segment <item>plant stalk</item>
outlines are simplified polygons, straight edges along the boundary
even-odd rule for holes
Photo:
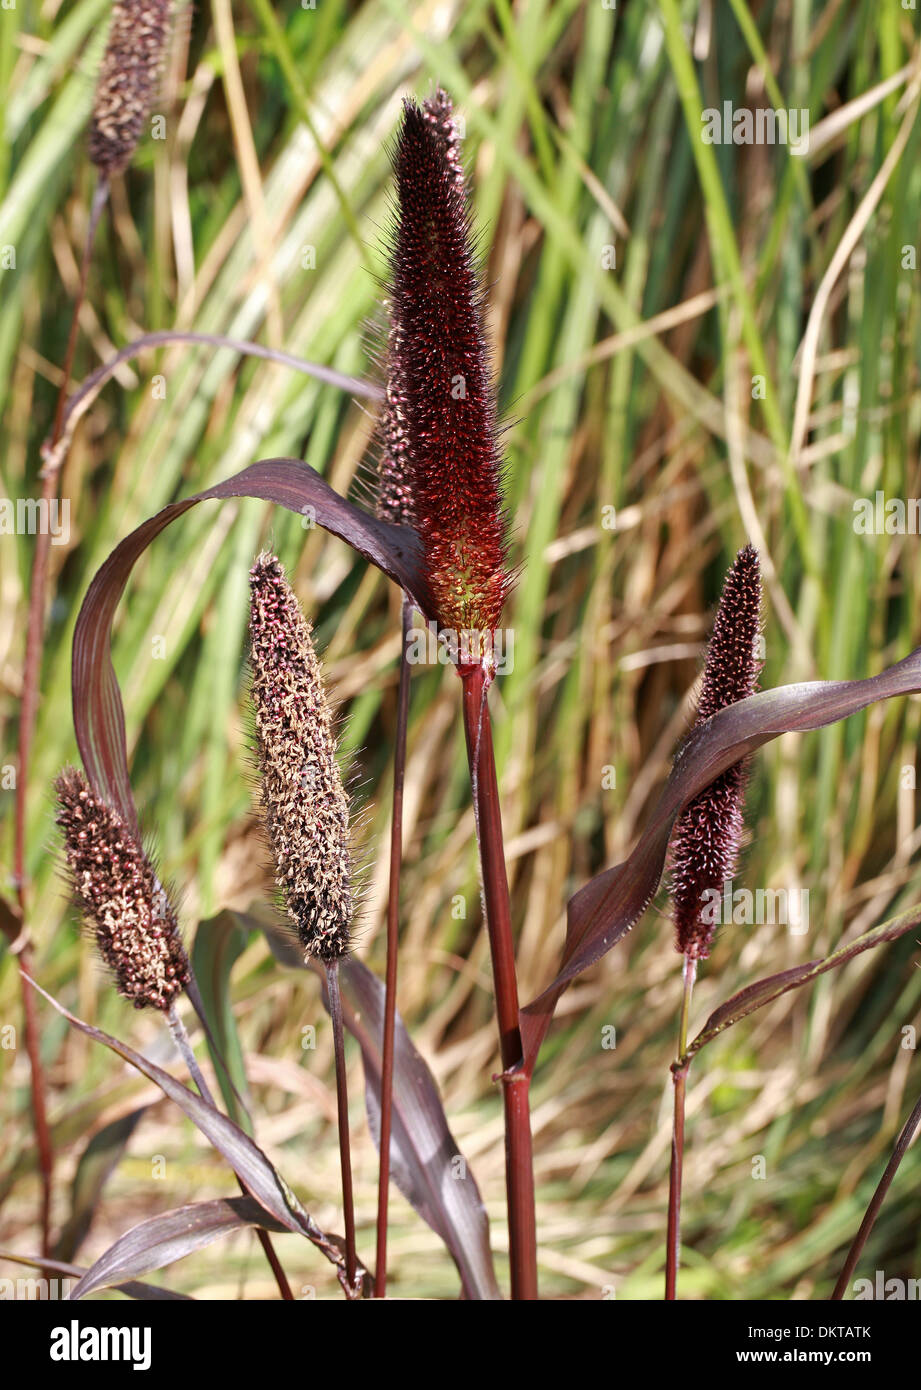
[[[350,1147],[347,1082],[344,1045],[344,1026],[339,981],[339,959],[323,961],[326,977],[329,1010],[333,1033],[336,1079],[340,1158],[342,1181],[345,1239],[346,1277],[350,1296],[354,1296],[357,1280],[357,1263],[354,1205]]]
[[[903,1157],[921,1123],[921,1100],[920,1098],[900,1133],[889,1161],[868,1207],[848,1254],[847,1259],[831,1296],[831,1300],[838,1301],[843,1299],[858,1261]]]
[[[682,1187],[685,1129],[686,1084],[690,1061],[681,1066],[673,1066],[672,1071],[674,1098],[673,1127],[671,1154],[667,1235],[665,1300],[674,1301],[677,1296],[677,1273],[680,1262],[680,1214]],[[696,958],[684,956],[684,984],[679,1025],[678,1058],[683,1058],[687,1049],[688,1023],[690,1007],[697,966]]]
[[[489,935],[500,1041],[506,1141],[506,1175],[512,1296],[515,1301],[530,1301],[538,1298],[535,1201],[528,1076],[521,1067],[522,1057],[517,980],[499,794],[487,698],[490,679],[483,665],[461,668],[464,729],[471,775],[486,922]]]
[[[383,1022],[379,1153],[379,1170],[375,1276],[375,1298],[386,1298],[388,1209],[390,1166],[396,1001],[399,933],[399,891],[402,863],[402,820],[411,671],[407,658],[407,646],[413,606],[405,593],[402,600],[402,636],[395,745],[386,937],[385,1009]]]

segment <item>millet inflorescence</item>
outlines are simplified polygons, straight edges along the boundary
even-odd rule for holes
[[[709,953],[716,922],[701,916],[705,893],[721,889],[734,870],[742,832],[742,814],[747,772],[745,760],[730,767],[688,804],[680,816],[671,840],[671,877],[677,950],[690,958],[705,958]],[[727,575],[708,646],[696,721],[697,726],[724,708],[754,693],[759,667],[755,645],[760,629],[761,587],[758,553],[750,544],[740,551]]]
[[[56,782],[58,803],[57,822],[63,833],[66,858],[74,896],[94,934],[101,956],[113,973],[118,991],[136,1007],[167,1009],[190,980],[189,964],[179,935],[177,916],[149,858],[119,813],[94,793],[82,772],[71,768],[61,773]]]
[[[263,553],[250,571],[251,605],[250,619],[252,684],[264,814],[275,865],[276,879],[306,955],[330,961],[348,953],[353,909],[350,842],[349,805],[336,755],[333,719],[307,623],[278,559]]]

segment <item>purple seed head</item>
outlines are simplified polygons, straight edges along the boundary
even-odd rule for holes
[[[90,161],[108,178],[121,171],[130,163],[155,97],[169,31],[170,0],[115,0],[108,40],[98,77],[89,136]]]
[[[88,925],[93,929],[101,956],[113,973],[118,992],[137,1008],[154,1007],[166,1011],[190,980],[189,964],[181,942],[176,913],[147,855],[119,813],[95,795],[82,772],[69,767],[55,781],[58,801],[57,823],[63,832],[65,853],[74,895]]]
[[[252,686],[264,813],[279,887],[306,954],[330,961],[348,953],[353,909],[349,805],[337,759],[332,715],[308,624],[276,556],[263,553],[250,571],[251,606],[250,617]]]
[[[743,825],[743,806],[748,767],[744,760],[730,767],[691,801],[680,816],[670,842],[671,876],[677,951],[692,958],[707,958],[716,923],[701,914],[706,906],[705,894],[722,889],[723,882],[734,873]],[[760,667],[754,647],[760,630],[761,584],[757,550],[748,544],[738,554],[726,578],[708,647],[695,725],[699,725],[724,708],[754,693]]]
[[[382,452],[378,509],[387,520],[414,524],[422,540],[425,577],[439,623],[450,629],[495,631],[510,584],[492,374],[483,321],[483,294],[475,259],[458,133],[449,96],[440,89],[420,106],[407,100],[394,158],[398,212],[391,247],[391,325],[388,343],[387,388],[380,429]]]

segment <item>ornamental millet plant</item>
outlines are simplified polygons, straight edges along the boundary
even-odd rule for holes
[[[391,318],[387,360],[387,387],[382,422],[379,509],[383,515],[412,522],[420,538],[425,589],[436,621],[458,643],[456,665],[462,680],[462,705],[496,996],[506,1123],[506,1173],[513,1299],[537,1298],[534,1194],[527,1078],[518,1071],[522,1059],[517,979],[498,790],[487,695],[494,673],[493,640],[513,579],[508,563],[507,521],[502,498],[494,381],[483,318],[484,289],[477,262],[458,133],[449,96],[439,88],[420,105],[406,99],[393,160],[396,189],[396,216],[389,249]]]
[[[670,842],[672,895],[676,948],[683,957],[683,992],[679,1026],[678,1058],[686,1053],[688,1020],[698,960],[707,958],[717,922],[711,902],[734,872],[742,834],[747,765],[744,760],[730,766],[688,803],[679,818]],[[699,727],[722,710],[754,693],[760,666],[755,645],[761,630],[761,583],[758,553],[750,544],[740,550],[725,580],[708,645],[694,727]],[[673,1069],[674,1117],[670,1178],[666,1270],[666,1299],[674,1300],[680,1251],[680,1214],[687,1066]]]
[[[199,501],[253,496],[300,513],[304,509],[403,589],[404,633],[411,600],[442,629],[480,633],[479,644],[457,660],[495,984],[506,1120],[506,1174],[513,1297],[534,1298],[537,1292],[528,1084],[557,1000],[571,981],[603,958],[637,921],[658,889],[671,833],[677,946],[686,964],[681,1056],[675,1065],[676,1127],[667,1265],[672,1297],[677,1264],[684,1083],[690,1056],[735,1019],[855,953],[913,928],[921,913],[892,920],[826,959],[790,969],[728,1001],[685,1048],[692,975],[710,948],[710,924],[700,918],[701,897],[733,869],[744,779],[738,765],[756,748],[785,730],[819,728],[880,700],[921,689],[921,649],[871,680],[793,686],[753,695],[760,586],[756,554],[746,547],[730,571],[711,640],[697,718],[645,827],[627,860],[592,877],[567,904],[567,933],[559,972],[539,997],[519,1012],[514,949],[487,695],[493,676],[491,645],[511,585],[493,386],[457,128],[448,96],[438,90],[423,103],[406,102],[395,151],[396,215],[391,242],[391,320],[380,432],[383,445],[376,516],[355,506],[299,459],[264,459],[194,496],[173,501],[122,540],[95,576],[83,601],[73,640],[73,711],[77,741],[88,778],[67,774],[62,784],[64,829],[82,833],[87,809],[124,848],[126,827],[138,824],[128,769],[123,704],[110,654],[112,619],[133,565],[159,533]],[[374,977],[348,954],[354,908],[347,801],[338,770],[333,726],[309,629],[276,557],[262,555],[251,572],[251,658],[265,818],[279,887],[305,956],[325,970],[335,1039],[346,1250],[314,1227],[268,1160],[238,1127],[180,1087],[178,1103],[258,1190],[263,1213],[248,1207],[239,1225],[273,1221],[307,1236],[332,1260],[350,1297],[359,1287],[352,1206],[339,987]],[[154,1008],[174,1013],[166,985],[177,939],[155,872],[128,833],[127,894],[82,881],[86,908],[131,996],[142,964]],[[419,1209],[458,1259],[458,1246],[468,1256],[462,1278],[468,1296],[497,1298],[485,1213],[469,1195],[474,1182],[454,1183],[442,1160],[456,1153],[433,1082],[421,1118],[423,1139],[439,1120],[444,1141],[426,1148],[421,1162],[410,1132],[395,1177],[402,1186],[414,1157],[426,1191]],[[404,650],[397,724],[388,934],[387,1007],[381,1032],[381,1187],[386,1197],[387,1019],[393,1020],[399,861],[399,799],[410,679]],[[362,999],[364,1051],[376,1048],[380,996],[370,989]],[[166,935],[151,938],[152,961],[130,946],[138,916]],[[417,1096],[421,1070],[418,1053],[406,1068],[407,1036],[396,1082]],[[71,1017],[72,1021],[144,1072],[144,1059]],[[458,1225],[442,1219],[448,1200],[468,1204]],[[72,868],[86,865],[86,841],[76,840]],[[377,1290],[384,1287],[379,1201]],[[111,903],[126,917],[112,928]],[[137,909],[137,884],[145,891],[146,908]]]

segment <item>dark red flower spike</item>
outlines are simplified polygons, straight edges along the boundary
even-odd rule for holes
[[[693,959],[707,957],[716,925],[715,914],[706,912],[706,894],[721,891],[724,881],[733,875],[740,842],[747,767],[744,759],[724,772],[688,804],[680,817],[671,841],[671,876],[677,951]],[[760,631],[761,585],[758,553],[750,544],[740,551],[726,578],[708,647],[695,726],[754,692],[760,666],[754,646]]]
[[[440,90],[420,106],[407,100],[394,158],[397,193],[397,221],[393,236],[391,266],[391,327],[388,348],[388,391],[382,426],[381,510],[388,519],[412,521],[422,538],[425,574],[439,624],[455,631],[494,632],[510,586],[492,374],[483,323],[482,292],[475,257],[457,132],[449,97]]]

